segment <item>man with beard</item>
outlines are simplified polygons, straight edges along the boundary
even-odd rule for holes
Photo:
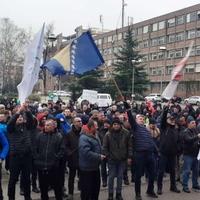
[[[69,194],[68,199],[71,200],[73,199],[74,189],[74,181],[76,174],[77,174],[79,178],[79,164],[78,157],[79,153],[78,151],[79,139],[82,126],[82,121],[80,117],[75,117],[73,121],[72,129],[70,132],[65,138],[66,155],[67,157],[69,170],[68,187]],[[79,181],[78,183],[78,188],[79,186]]]
[[[169,165],[170,181],[170,189],[171,191],[176,193],[180,193],[180,190],[177,189],[176,184],[175,168],[176,164],[176,157],[179,151],[180,145],[180,139],[178,131],[179,130],[175,127],[176,123],[176,119],[173,115],[173,114],[168,113],[169,109],[169,102],[164,109],[162,114],[161,121],[161,126],[160,147],[159,146],[160,153],[160,157],[158,171],[158,179],[157,183],[158,187],[158,194],[160,195],[162,194],[163,178],[164,174],[167,164]]]

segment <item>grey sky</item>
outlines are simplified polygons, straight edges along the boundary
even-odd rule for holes
[[[42,26],[43,22],[48,23],[53,23],[55,28],[55,33],[62,33],[66,35],[74,33],[74,30],[77,26],[82,25],[87,28],[88,27],[96,27],[101,28],[99,20],[99,16],[103,14],[104,28],[107,29],[115,29],[121,27],[121,5],[122,0],[0,0],[0,18],[7,17],[14,21],[15,24],[22,28],[26,28],[32,27],[34,32],[38,30]],[[158,16],[177,10],[200,3],[199,0],[131,0],[124,0],[127,5],[125,8],[125,19],[127,24],[128,16],[133,17],[134,23]]]

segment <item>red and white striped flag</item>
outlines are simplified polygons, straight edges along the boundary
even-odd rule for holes
[[[182,79],[183,75],[183,71],[191,52],[193,45],[194,41],[192,41],[190,45],[187,53],[185,57],[178,63],[177,64],[174,69],[173,68],[171,80],[165,89],[162,94],[162,97],[169,100],[173,97],[175,93],[180,80]]]

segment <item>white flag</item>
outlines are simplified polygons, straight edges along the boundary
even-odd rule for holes
[[[182,73],[185,66],[190,55],[193,45],[194,42],[192,41],[189,47],[188,51],[186,55],[175,67],[172,72],[172,75],[171,80],[165,89],[162,94],[162,97],[169,100],[173,97],[175,93],[180,80],[181,80],[182,76]]]
[[[25,60],[23,70],[23,77],[21,83],[17,86],[19,99],[21,104],[25,102],[26,99],[32,92],[34,85],[37,83],[40,69],[41,60],[43,55],[44,41],[44,29],[45,25],[44,24],[42,28],[34,37],[34,38],[29,45],[27,49],[27,52],[25,56]]]

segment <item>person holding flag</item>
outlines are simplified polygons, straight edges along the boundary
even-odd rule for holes
[[[31,132],[33,121],[33,117],[31,113],[28,109],[28,105],[29,104],[25,103],[23,105],[19,107],[17,111],[11,118],[8,123],[7,128],[10,147],[9,158],[9,162],[10,176],[8,186],[8,194],[9,200],[15,200],[15,187],[19,177],[20,172],[21,172],[23,176],[24,196],[25,200],[31,200],[30,189],[30,177],[32,161],[32,149],[31,136]]]

